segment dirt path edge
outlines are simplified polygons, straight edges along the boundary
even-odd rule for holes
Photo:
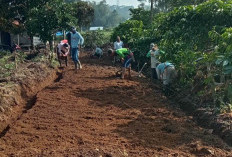
[[[20,119],[20,117],[30,109],[32,108],[36,100],[36,96],[38,92],[50,85],[58,78],[62,75],[62,71],[58,69],[51,68],[46,65],[41,66],[41,64],[39,63],[32,63],[23,68],[33,67],[32,71],[40,69],[38,70],[43,73],[41,75],[37,73],[36,73],[25,75],[29,77],[17,80],[13,80],[13,81],[3,86],[0,86],[0,93],[3,98],[5,98],[5,102],[4,100],[0,101],[0,138],[3,137],[10,128],[14,123],[16,120]]]
[[[187,99],[179,99],[178,102],[181,109],[186,112],[192,115],[197,123],[201,126],[209,130],[205,133],[208,134],[213,134],[217,135],[225,141],[228,145],[232,146],[232,113],[219,114],[215,113],[212,109],[208,108],[198,108],[188,101],[185,100]],[[174,100],[177,101],[177,99]]]

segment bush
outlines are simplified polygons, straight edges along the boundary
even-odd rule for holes
[[[115,41],[118,35],[119,36],[120,36],[124,43],[127,43],[135,41],[139,39],[143,36],[143,25],[142,21],[132,20],[127,20],[126,22],[122,23],[117,27],[115,28],[111,37],[111,41]]]
[[[128,43],[135,53],[136,60],[140,65],[149,61],[146,57],[146,53],[148,52],[150,43],[153,42],[158,44],[160,49],[166,53],[161,55],[160,62],[169,61],[174,63],[179,73],[178,90],[185,89],[186,87],[195,88],[196,82],[201,86],[198,91],[193,91],[196,93],[203,93],[203,95],[210,95],[214,103],[213,106],[221,110],[229,110],[232,105],[232,74],[232,45],[232,23],[230,19],[232,18],[232,0],[210,0],[196,6],[191,5],[177,8],[167,13],[159,13],[154,17],[153,26],[143,30],[143,23],[141,21],[129,20],[115,28],[111,40],[115,40],[118,35],[122,38],[123,41]],[[220,85],[215,84],[215,76],[218,76]],[[202,74],[199,80],[196,79],[198,74]],[[146,22],[144,25],[149,25]]]
[[[98,46],[100,47],[104,45],[105,43],[109,43],[110,41],[111,31],[102,31],[98,30],[100,31],[89,31],[84,33],[83,36],[84,40],[85,40],[84,44],[86,48],[94,48],[94,46]]]
[[[5,53],[4,57],[3,55],[2,55],[0,59],[0,78],[4,78],[10,76],[13,72],[14,69],[15,71],[15,64],[13,55],[9,53],[2,52],[1,54],[3,54]]]

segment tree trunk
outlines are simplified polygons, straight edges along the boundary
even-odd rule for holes
[[[53,41],[51,40],[50,39],[49,44],[50,51],[53,51]]]
[[[64,29],[63,32],[63,41],[66,37],[66,33]]]
[[[151,17],[151,23],[153,20],[153,12],[154,0],[151,0],[151,15],[150,19]]]
[[[32,50],[34,50],[34,49],[33,36],[30,36],[30,42]]]

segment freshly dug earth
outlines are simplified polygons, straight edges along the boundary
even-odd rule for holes
[[[82,58],[83,65],[83,69],[79,70],[77,74],[74,73],[72,65],[64,69],[62,78],[37,94],[34,106],[26,111],[20,118],[5,131],[0,140],[0,156],[47,156],[57,157],[61,156],[108,157],[113,156],[117,157],[134,156],[148,157],[153,156],[199,156],[232,157],[232,150],[221,139],[195,124],[191,117],[186,116],[183,112],[173,107],[175,105],[169,101],[163,96],[159,88],[154,85],[150,84],[148,80],[144,78],[138,78],[134,71],[132,80],[122,80],[114,76],[118,69],[110,66],[110,62],[106,59],[96,60],[83,56]]]
[[[19,118],[24,110],[26,110],[31,107],[31,103],[33,103],[35,94],[40,91],[44,88],[52,83],[57,77],[57,69],[52,68],[47,65],[49,64],[37,62],[26,62],[19,65],[16,72],[9,77],[3,82],[0,83],[0,132],[2,132],[7,126],[13,122],[18,118]]]

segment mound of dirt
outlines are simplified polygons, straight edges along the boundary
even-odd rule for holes
[[[51,84],[56,77],[57,79],[57,70],[52,68],[49,68],[49,66],[43,63],[35,63],[31,62],[33,63],[25,63],[19,66],[16,72],[9,78],[5,81],[1,83],[0,84],[0,131],[4,130],[6,127],[14,121],[21,115],[22,111],[27,109],[28,104],[25,103],[28,103],[36,94],[36,93],[43,89],[45,87]]]

